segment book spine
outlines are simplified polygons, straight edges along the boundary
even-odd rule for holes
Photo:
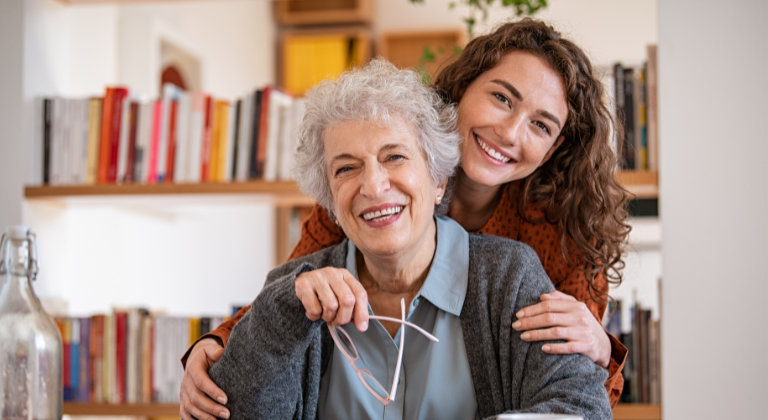
[[[91,98],[89,105],[89,117],[88,140],[87,165],[86,176],[86,184],[93,185],[97,183],[99,154],[99,142],[101,130],[102,114],[102,107],[103,102],[101,98]]]
[[[251,137],[249,150],[250,150],[249,164],[248,179],[258,179],[258,159],[259,137],[261,118],[261,110],[263,90],[259,90],[255,93],[252,111],[252,118]]]
[[[118,160],[122,122],[124,101],[128,93],[126,89],[120,88],[116,88],[115,92],[112,116],[111,120],[110,135],[109,158],[107,174],[107,183],[117,183],[117,172]]]
[[[81,318],[80,321],[79,365],[80,371],[78,401],[83,402],[90,402],[91,380],[90,345],[90,334],[91,330],[90,325],[90,318]]]
[[[211,96],[206,96],[205,99],[204,110],[205,114],[201,147],[201,182],[205,182],[209,181],[209,175],[211,151],[212,124],[213,102]]]
[[[237,174],[239,160],[239,156],[242,152],[240,143],[241,135],[241,128],[243,99],[238,99],[235,104],[234,109],[234,115],[232,127],[232,143],[229,149],[232,151],[230,160],[231,166],[231,170],[228,175],[230,180],[237,180]]]
[[[625,129],[625,135],[623,147],[623,169],[632,170],[636,169],[635,160],[635,129],[634,82],[634,70],[631,68],[624,68],[624,93],[625,97],[624,101],[625,119],[626,124]]]
[[[52,116],[53,100],[49,98],[45,98],[43,101],[43,145],[43,184],[50,184],[50,164],[51,134]]]
[[[118,312],[115,314],[116,320],[116,361],[115,359],[116,366],[115,389],[117,398],[116,399],[117,402],[122,403],[126,403],[126,352],[127,314],[123,312]]]
[[[647,49],[647,72],[646,76],[647,90],[647,102],[648,158],[648,169],[654,171],[658,171],[658,116],[657,63],[657,49],[656,45],[649,45]]]
[[[131,183],[136,182],[136,169],[135,171],[136,161],[137,139],[138,134],[139,104],[138,102],[133,101],[130,103],[129,120],[129,132],[126,164],[125,183]]]
[[[91,374],[92,378],[91,385],[91,401],[97,403],[101,403],[105,402],[102,383],[103,375],[103,341],[104,315],[94,315],[91,319],[91,340],[90,344],[91,354]]]
[[[112,121],[115,95],[115,88],[106,88],[102,106],[102,116],[99,152],[99,158],[97,172],[97,184],[108,184],[108,171],[110,158]]]
[[[63,352],[63,367],[62,371],[63,381],[63,397],[65,401],[72,401],[71,358],[71,320],[68,318],[63,318],[63,332],[62,336]]]
[[[156,101],[153,105],[153,119],[149,153],[147,179],[147,183],[158,183],[157,166],[159,148],[160,136],[162,128],[162,111],[163,109],[161,101]]]
[[[170,113],[169,117],[168,140],[168,147],[166,161],[166,173],[165,182],[174,182],[174,175],[176,158],[177,132],[178,105],[178,101],[175,100],[170,103],[169,111]]]
[[[269,118],[270,98],[272,90],[272,87],[266,87],[262,95],[262,100],[260,112],[260,116],[257,158],[257,179],[264,179],[265,165],[267,157],[267,127]]]

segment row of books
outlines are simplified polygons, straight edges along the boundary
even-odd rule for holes
[[[124,87],[107,87],[103,97],[79,99],[43,98],[37,123],[43,154],[43,183],[50,185],[64,185],[142,183],[188,183],[260,180],[270,181],[292,179],[293,153],[296,143],[296,130],[303,115],[304,102],[272,86],[253,91],[234,101],[221,100],[201,92],[185,92],[170,84],[165,84],[161,99],[143,100]]]
[[[61,317],[55,318],[63,339],[63,385],[65,401],[104,403],[177,403],[183,371],[180,359],[187,349],[202,335],[217,327],[225,319],[218,317],[187,318],[151,314],[144,309],[133,308],[126,310],[116,310],[109,314],[101,314],[88,317]]]
[[[629,352],[622,373],[624,380],[624,387],[620,402],[659,404],[661,401],[661,376],[660,321],[652,319],[651,310],[642,308],[639,304],[635,304],[629,311],[631,318],[631,331],[627,333],[621,331],[621,301],[610,302],[608,312],[612,315],[607,319],[606,330],[619,339],[628,348]]]
[[[610,77],[606,79],[608,95],[612,97],[612,109],[618,122],[623,126],[624,131],[618,133],[617,141],[621,143],[620,169],[627,170],[658,170],[658,112],[657,69],[657,50],[655,45],[649,45],[647,49],[647,60],[641,67],[630,67],[617,63],[612,67]]]

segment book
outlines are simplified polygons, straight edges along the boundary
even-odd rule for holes
[[[270,86],[266,86],[262,91],[260,108],[258,138],[258,144],[256,162],[257,173],[256,178],[260,180],[264,178],[266,158],[267,158],[267,126],[269,119],[271,94],[274,88]]]
[[[251,116],[252,125],[250,131],[251,136],[249,150],[250,151],[249,162],[248,179],[258,179],[258,161],[259,139],[261,120],[261,113],[263,90],[257,90],[253,98],[253,105],[251,111],[252,118]]]
[[[166,181],[168,168],[167,167],[168,160],[170,124],[172,117],[172,111],[171,104],[178,100],[179,88],[170,83],[164,83],[161,101],[162,110],[160,126],[160,131],[158,139],[158,152],[156,174],[157,182],[162,183]]]
[[[162,102],[158,100],[153,103],[152,126],[150,141],[147,174],[147,183],[156,183],[159,181],[158,174],[158,164],[160,149],[160,139],[162,130],[163,108]]]
[[[173,182],[174,180],[173,175],[175,170],[174,166],[175,164],[177,136],[178,100],[175,100],[170,103],[167,141],[167,152],[165,170],[165,177],[164,182]]]
[[[636,169],[635,162],[635,133],[635,103],[634,86],[635,82],[634,77],[634,69],[626,67],[623,68],[624,96],[624,107],[623,112],[625,124],[625,133],[622,148],[622,169],[632,170]]]
[[[237,149],[234,179],[241,182],[247,181],[249,173],[249,158],[251,155],[250,147],[251,143],[252,115],[252,111],[255,93],[247,93],[240,103],[238,126]]]
[[[237,148],[236,137],[237,117],[235,105],[227,103],[226,108],[226,119],[224,139],[224,147],[222,169],[222,181],[227,182],[231,182],[233,179],[233,172],[236,146]]]
[[[121,184],[125,182],[128,166],[128,159],[130,138],[130,105],[131,101],[130,97],[126,95],[122,101],[121,107],[122,111],[121,115],[118,148],[116,163],[117,168],[115,182]]]
[[[213,114],[213,100],[210,96],[206,95],[203,108],[204,112],[204,120],[201,144],[201,169],[200,182],[207,182],[209,179],[209,173],[211,162],[210,160],[211,156],[212,128],[213,120],[212,122]]]
[[[53,107],[53,99],[49,98],[44,98],[43,103],[43,143],[42,147],[43,151],[43,160],[42,164],[43,174],[43,184],[50,184],[50,177],[51,153],[50,149],[51,145],[51,131]]]
[[[659,170],[658,161],[658,96],[657,49],[656,45],[648,45],[647,50],[646,81],[647,85],[646,89],[647,95],[647,126],[648,170],[655,171]]]
[[[129,126],[128,131],[127,152],[125,174],[123,180],[126,183],[131,183],[136,182],[137,178],[136,163],[136,156],[139,126],[138,121],[140,117],[139,112],[139,103],[131,100],[128,114]]]
[[[174,158],[175,160],[173,178],[174,182],[180,183],[185,182],[192,182],[190,175],[190,158],[192,146],[191,142],[192,124],[192,95],[186,92],[180,92],[178,103],[176,131],[176,152]]]
[[[115,370],[113,394],[113,402],[122,403],[126,402],[126,370],[127,330],[127,313],[123,311],[115,311],[114,315],[115,319]]]
[[[291,96],[273,87],[268,94],[268,106],[266,110],[266,127],[265,135],[266,143],[265,147],[264,168],[262,175],[262,179],[266,181],[273,181],[277,180],[279,160],[280,142],[284,137],[280,130],[286,129],[283,123],[284,118],[290,108],[292,101]]]
[[[91,381],[90,402],[102,403],[106,401],[103,391],[104,361],[104,341],[103,337],[105,316],[100,314],[91,316],[90,360],[91,362]]]
[[[235,103],[233,111],[234,113],[234,117],[232,125],[232,148],[231,146],[232,154],[230,163],[231,169],[229,176],[229,180],[237,180],[237,166],[241,152],[241,146],[240,142],[241,134],[243,99],[238,99]]]
[[[110,158],[112,123],[112,118],[114,114],[113,109],[115,101],[115,88],[107,87],[104,96],[102,104],[102,115],[101,130],[99,144],[99,157],[97,169],[97,184],[106,184],[108,181],[108,171]]]
[[[201,173],[202,165],[202,154],[203,140],[205,133],[205,120],[206,110],[205,112],[206,99],[204,94],[200,92],[195,92],[192,96],[192,108],[190,122],[190,145],[187,166],[187,181],[197,183],[202,181]]]
[[[91,185],[96,184],[98,172],[99,146],[99,142],[101,130],[102,114],[102,98],[91,98],[89,101],[89,119],[88,138],[87,159],[86,178],[85,183]]]
[[[110,121],[109,134],[109,144],[108,148],[109,158],[107,165],[107,183],[117,183],[118,161],[120,146],[121,134],[127,129],[123,126],[124,108],[129,91],[125,88],[115,88],[114,93],[112,111],[112,116]]]
[[[79,319],[79,331],[80,335],[79,344],[79,359],[78,364],[79,368],[78,391],[77,401],[82,402],[89,402],[91,390],[91,363],[90,358],[91,318],[85,317]]]

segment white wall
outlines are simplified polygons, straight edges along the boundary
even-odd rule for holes
[[[586,50],[596,65],[611,65],[616,61],[622,61],[627,64],[640,64],[645,58],[645,45],[657,42],[657,0],[555,0],[549,2],[549,7],[535,16],[547,21]],[[468,16],[468,9],[460,4],[453,10],[449,10],[449,4],[455,0],[427,0],[422,4],[413,4],[408,0],[377,0],[375,4],[376,22],[375,27],[378,32],[389,31],[403,31],[442,28],[466,28],[462,18]],[[498,23],[510,18],[512,14],[511,9],[497,5],[492,8],[486,23],[477,25],[476,33],[485,33]]]
[[[663,0],[659,5],[660,163],[661,212],[664,235],[663,249],[664,293],[662,301],[663,415],[664,419],[768,419],[768,258],[768,165],[768,128],[765,124],[768,108],[768,4],[764,1],[727,1]]]

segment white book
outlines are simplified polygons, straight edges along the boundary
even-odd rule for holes
[[[200,92],[194,92],[192,102],[192,112],[190,122],[190,144],[188,170],[188,181],[195,183],[201,182],[202,149],[202,145],[204,133],[205,115],[206,111],[205,107],[206,103],[205,95]]]
[[[235,180],[243,182],[248,180],[250,150],[251,142],[250,142],[252,130],[252,108],[254,97],[254,92],[245,95],[241,102],[239,126],[238,129],[238,149],[236,167],[236,173]]]
[[[279,173],[279,179],[284,180],[294,179],[293,171],[295,159],[295,154],[298,138],[298,129],[305,110],[305,101],[301,97],[293,100],[291,106],[284,115],[284,124],[281,133],[281,143]]]
[[[167,167],[167,157],[169,140],[170,120],[171,102],[177,100],[178,92],[178,88],[174,84],[167,83],[163,85],[161,121],[161,133],[158,144],[157,179],[158,183],[165,183]]]
[[[67,159],[67,183],[73,185],[80,184],[77,172],[77,166],[79,162],[80,140],[80,100],[76,99],[67,99],[69,111],[68,120],[69,125],[68,130],[68,139],[69,143]]]
[[[73,117],[73,124],[71,128],[72,142],[72,154],[70,162],[71,179],[73,184],[80,185],[85,184],[85,178],[87,167],[87,153],[88,139],[87,135],[88,121],[88,110],[87,99],[77,99],[73,101],[74,110]]]
[[[231,182],[233,178],[232,174],[234,154],[235,143],[236,115],[236,106],[232,103],[227,105],[228,110],[227,114],[228,116],[225,136],[223,136],[225,140],[224,172],[223,181],[226,182]]]
[[[192,101],[192,94],[185,92],[180,92],[177,112],[176,137],[176,152],[173,178],[175,183],[180,183],[189,182],[189,162],[191,123]]]
[[[290,107],[292,99],[290,95],[284,93],[274,88],[270,93],[268,104],[266,146],[265,166],[263,180],[268,181],[275,181],[277,178],[277,173],[279,153],[280,117],[284,108]]]
[[[121,116],[119,132],[119,137],[117,163],[116,183],[120,184],[124,183],[127,169],[130,131],[130,94],[124,97],[122,103]]]
[[[164,347],[163,335],[164,331],[165,317],[161,316],[156,316],[154,320],[154,325],[153,340],[155,344],[152,356],[153,371],[152,384],[152,392],[158,402],[163,402],[162,395],[162,364],[161,362],[163,354],[166,351]]]

